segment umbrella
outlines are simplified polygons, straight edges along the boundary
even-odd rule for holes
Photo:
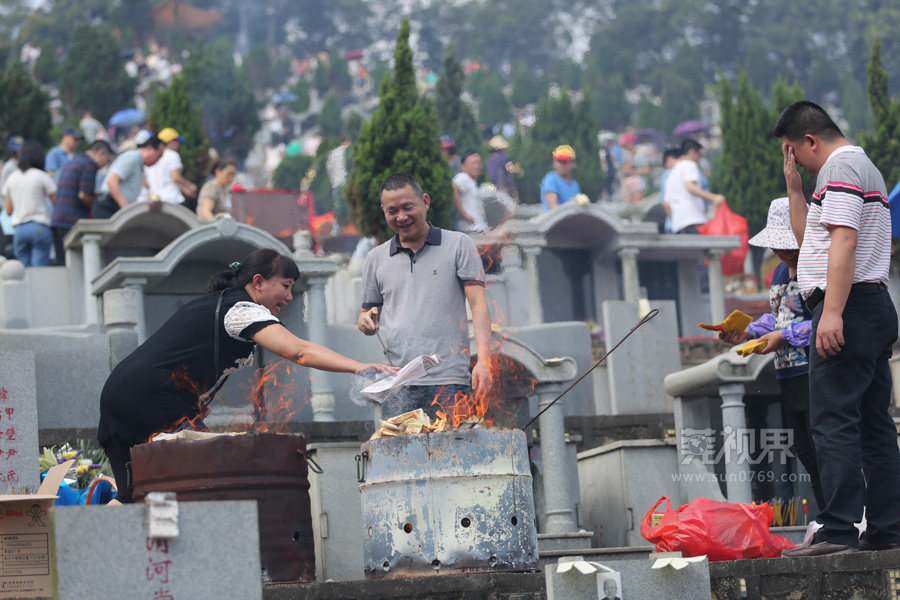
[[[688,137],[694,134],[707,131],[710,127],[705,123],[698,120],[689,120],[691,121],[686,121],[679,124],[675,127],[672,134],[674,138],[683,138]]]
[[[888,199],[890,207],[891,221],[891,238],[900,238],[900,183],[898,183],[889,194]]]
[[[127,108],[119,111],[113,114],[108,121],[108,125],[114,127],[128,127],[141,124],[145,122],[147,117],[145,112],[136,108]]]
[[[289,92],[282,92],[284,93],[279,93],[273,96],[272,101],[273,104],[285,104],[291,102],[295,102],[299,99],[297,95]]]

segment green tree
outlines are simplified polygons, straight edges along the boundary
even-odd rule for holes
[[[195,109],[188,93],[184,75],[176,76],[168,88],[157,93],[149,121],[150,127],[157,132],[167,127],[175,128],[187,141],[178,149],[184,166],[183,176],[200,187],[210,168],[209,143],[203,130],[200,108]]]
[[[479,151],[482,146],[477,124],[469,106],[461,97],[465,76],[451,44],[444,55],[441,69],[436,87],[435,108],[437,112],[441,132],[451,136],[454,140],[460,156],[469,151]]]
[[[393,75],[385,75],[380,92],[380,102],[370,120],[362,125],[359,138],[353,147],[353,165],[345,194],[354,224],[363,235],[376,235],[385,240],[389,234],[380,205],[380,185],[387,176],[396,172],[406,172],[414,175],[431,198],[429,220],[441,228],[451,224],[450,207],[452,202],[451,171],[442,155],[438,140],[437,117],[432,104],[428,99],[417,94],[409,38],[410,28],[409,19],[403,18],[396,40]]]
[[[528,67],[524,62],[520,61],[514,66],[512,77],[512,85],[511,100],[513,105],[520,107],[530,104],[536,103],[543,91],[539,81],[531,72]]]
[[[59,75],[60,62],[55,49],[50,43],[45,43],[41,48],[41,53],[35,63],[34,71],[34,75],[37,80],[45,85],[56,81]]]
[[[741,69],[738,74],[737,95],[735,99],[731,81],[723,76],[719,79],[719,98],[721,109],[722,149],[710,182],[711,189],[726,196],[730,208],[747,219],[750,234],[754,235],[765,226],[770,201],[785,194],[781,142],[770,134],[778,115],[790,103],[800,99],[802,92],[798,86],[789,87],[780,80],[776,81],[774,106],[770,108],[753,86],[746,72]]]
[[[341,115],[341,100],[335,92],[331,92],[325,97],[322,110],[319,116],[319,121],[320,133],[326,137],[337,137],[342,134],[343,126]]]
[[[889,83],[888,74],[881,63],[881,41],[877,39],[873,44],[869,62],[867,66],[868,84],[867,88],[869,101],[873,117],[873,133],[863,132],[860,137],[860,142],[875,165],[881,172],[889,187],[900,181],[900,104],[889,95]]]
[[[492,72],[488,76],[484,83],[481,94],[478,98],[479,104],[479,123],[490,126],[499,123],[506,123],[512,116],[509,102],[503,90],[502,82],[496,72]]]
[[[50,134],[52,126],[49,105],[49,97],[33,79],[24,65],[16,60],[5,63],[0,72],[0,139],[3,151],[7,151],[6,141],[14,135],[20,135],[27,139],[34,139],[42,143],[48,150],[51,139]]]
[[[592,102],[588,94],[574,106],[566,89],[558,98],[544,98],[539,102],[535,112],[536,123],[525,137],[515,136],[510,149],[510,156],[522,165],[525,175],[517,181],[523,203],[536,203],[540,201],[540,183],[545,174],[552,168],[552,150],[563,143],[572,146],[578,159],[577,167],[573,174],[574,179],[579,182],[583,192],[593,199],[599,198],[604,188],[605,179],[599,160],[596,122],[592,115]]]
[[[616,131],[623,129],[631,122],[632,107],[628,102],[626,96],[626,89],[622,74],[617,73],[606,76],[604,81],[598,82],[587,88],[593,100],[593,116],[601,128]]]
[[[308,110],[310,103],[310,95],[309,82],[303,77],[301,77],[290,87],[289,92],[297,96],[297,100],[288,104],[288,108],[292,111],[298,113],[302,113]]]
[[[275,189],[300,191],[301,187],[301,182],[307,175],[314,162],[314,157],[303,154],[298,154],[291,156],[285,156],[273,173],[273,186]]]
[[[135,84],[125,71],[119,48],[112,31],[105,25],[82,24],[75,29],[68,54],[61,68],[60,78],[62,96],[70,114],[76,115],[85,110],[90,110],[97,119],[104,122],[116,111],[133,105]]]
[[[244,64],[246,68],[249,80],[255,90],[262,91],[272,86],[273,84],[270,78],[270,72],[269,72],[271,60],[267,47],[261,44],[257,44],[251,47],[247,55],[244,59]]]
[[[202,108],[202,121],[211,145],[221,153],[244,156],[252,146],[252,137],[260,126],[257,105],[246,71],[235,67],[232,45],[223,37],[208,42],[201,40],[194,44],[182,67],[188,92],[194,104]]]

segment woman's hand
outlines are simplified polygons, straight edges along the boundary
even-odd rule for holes
[[[759,354],[768,354],[776,351],[783,347],[785,344],[783,337],[783,332],[780,330],[775,330],[764,335],[759,338],[761,340],[765,340],[767,343],[766,347],[758,351]]]
[[[374,371],[373,375],[379,375],[383,374],[387,375],[391,375],[398,372],[401,368],[377,363],[370,363],[368,364],[362,364],[355,373],[358,375],[362,375],[370,371]]]
[[[726,343],[733,345],[739,344],[745,342],[750,339],[750,333],[746,331],[742,332],[732,331],[727,332],[719,332],[719,339]]]

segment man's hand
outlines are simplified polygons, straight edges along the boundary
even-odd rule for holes
[[[767,341],[767,346],[756,352],[759,354],[768,354],[777,351],[785,345],[782,330],[778,330],[767,333],[758,339]]]
[[[786,143],[782,143],[782,149],[784,158],[783,169],[789,198],[794,194],[802,195],[802,181],[798,171],[793,151]]]
[[[722,341],[729,344],[734,345],[740,344],[750,339],[751,335],[749,332],[727,331],[729,332],[720,332],[718,337]]]
[[[823,311],[816,332],[816,349],[820,357],[823,358],[837,354],[841,349],[844,344],[843,327],[842,315],[838,314],[827,313]]]
[[[712,194],[709,201],[715,205],[718,205],[724,202],[726,202],[726,198],[724,195],[720,194]]]
[[[360,331],[366,335],[375,335],[379,328],[379,307],[373,307],[369,309],[361,311],[361,312],[358,318],[358,327]]]
[[[474,394],[483,393],[488,393],[490,389],[492,380],[490,370],[486,362],[479,358],[472,372],[472,386]]]

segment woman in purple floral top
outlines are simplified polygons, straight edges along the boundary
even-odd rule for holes
[[[776,378],[781,386],[784,425],[793,431],[793,442],[791,449],[809,473],[816,501],[820,509],[825,506],[810,423],[809,370],[808,354],[811,333],[812,317],[801,296],[796,273],[799,249],[790,224],[788,198],[778,198],[771,203],[766,227],[748,242],[754,246],[770,248],[781,261],[774,271],[769,295],[771,311],[749,325],[744,332],[720,333],[720,339],[732,344],[739,344],[751,339],[767,340],[767,345],[757,352],[761,354],[775,353]]]

